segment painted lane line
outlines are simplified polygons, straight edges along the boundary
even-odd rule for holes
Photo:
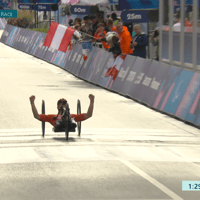
[[[150,176],[141,170],[130,162],[126,160],[119,159],[117,159],[131,169],[138,174],[148,181],[161,190],[166,194],[172,198],[174,200],[185,200],[183,199],[168,188]]]

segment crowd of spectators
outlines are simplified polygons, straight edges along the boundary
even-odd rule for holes
[[[80,37],[74,36],[74,39],[81,40],[87,40],[91,42],[100,43],[105,50],[113,53],[114,59],[119,55],[123,56],[128,54],[141,57],[146,58],[146,47],[148,43],[147,35],[142,32],[139,25],[134,26],[135,35],[132,39],[132,35],[129,31],[127,27],[123,25],[121,18],[117,17],[116,13],[112,13],[111,15],[107,15],[105,20],[104,16],[104,12],[100,11],[90,16],[86,16],[82,19],[78,17],[73,21],[71,20],[69,21],[69,25],[80,33]]]

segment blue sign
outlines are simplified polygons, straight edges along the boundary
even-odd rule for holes
[[[84,15],[91,15],[90,10],[91,6],[83,6],[73,5],[75,6],[71,6],[70,9],[71,14]]]
[[[11,0],[0,0],[0,7],[2,7],[2,9],[11,9]]]
[[[51,11],[51,4],[36,4],[35,6],[35,10],[40,11]]]
[[[17,18],[17,10],[0,10],[0,18]]]
[[[193,0],[185,0],[185,4],[192,5],[193,4]],[[178,5],[180,5],[180,0],[174,0],[174,4],[175,3]]]
[[[33,3],[41,3],[54,4],[58,2],[58,0],[18,0],[18,3],[24,3],[28,4]]]
[[[159,0],[120,0],[119,6],[120,8],[120,10],[129,9],[158,9],[159,7]]]
[[[34,10],[34,5],[30,4],[19,4],[18,7],[20,10]]]
[[[109,4],[119,4],[119,0],[109,0]]]
[[[179,12],[180,12],[180,8],[181,10],[180,6],[174,6],[174,13]],[[186,12],[190,12],[190,7],[189,6],[185,6],[185,10]]]
[[[121,18],[124,23],[135,23],[133,22],[139,23],[150,22],[149,18],[148,17],[149,10],[136,10],[138,11],[130,10],[126,10],[121,13]]]

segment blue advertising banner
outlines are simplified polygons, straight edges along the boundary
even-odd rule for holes
[[[119,7],[120,7],[119,10],[130,9],[158,9],[159,7],[159,0],[120,0]]]
[[[197,71],[196,73],[194,73],[188,86],[186,89],[186,91],[175,113],[175,116],[185,120],[186,119],[191,122],[196,123],[198,120],[196,114],[197,110],[199,110],[199,106],[198,108],[197,106],[199,99],[200,84],[200,75]]]
[[[8,38],[10,34],[12,29],[13,29],[13,26],[12,26],[8,24],[7,24],[4,30],[2,35],[1,36],[0,42],[5,43],[6,43],[6,41]]]
[[[109,76],[110,77],[106,77],[106,74],[109,68],[113,67],[113,65],[115,61],[113,57],[113,54],[112,53],[108,53],[109,55],[106,63],[103,70],[102,71],[102,72],[99,77],[97,84],[98,84],[104,87],[108,87],[109,83],[113,80],[113,77]]]
[[[102,54],[102,50],[100,48],[96,48],[96,49],[95,53],[94,53],[88,69],[87,71],[87,75],[86,75],[85,79],[90,81],[91,78],[94,72],[97,65],[98,61]]]
[[[84,63],[83,62],[82,59],[83,57],[82,52],[82,48],[80,44],[80,49],[76,58],[74,62],[74,64],[71,70],[71,73],[74,74],[76,73],[77,69],[81,64],[80,62]]]
[[[144,79],[140,87],[141,93],[141,101],[149,105],[151,105],[154,100],[155,102],[156,96],[162,83],[165,78],[165,76],[168,72],[169,68],[169,65],[165,64],[160,64],[160,62],[153,60],[150,66],[148,71],[145,75]]]
[[[0,18],[0,30],[3,29],[5,29],[7,23],[6,19],[2,18]]]
[[[108,58],[110,55],[107,51],[103,50],[100,50],[99,55],[96,60],[96,63],[94,63],[94,69],[88,78],[88,80],[89,80],[94,83],[98,83],[100,76],[101,75],[105,65],[106,65]]]
[[[84,15],[91,15],[90,10],[91,6],[84,6],[76,5],[72,5],[70,8],[70,10],[71,14]]]
[[[190,82],[195,72],[187,70],[182,70],[180,75],[177,78],[172,84],[169,91],[167,93],[167,97],[166,102],[163,108],[163,111],[174,115],[183,97]]]
[[[35,42],[40,34],[40,33],[35,31],[29,30],[29,32],[27,36],[28,37],[28,41],[29,41],[25,50],[25,52],[26,52],[30,54],[30,52],[32,48],[32,47],[35,43]]]
[[[144,79],[145,75],[148,71],[151,64],[152,60],[149,59],[145,59],[138,57],[137,56],[136,60],[125,81],[122,88],[122,93],[134,98],[140,101],[141,101],[142,97],[142,95],[140,87]]]
[[[123,84],[127,77],[135,62],[137,57],[135,56],[127,55],[123,63],[122,64],[121,68],[118,75],[111,88],[112,90],[117,92],[122,93],[122,90]]]
[[[12,46],[14,45],[16,38],[17,38],[20,31],[20,28],[12,26],[12,28],[10,32],[10,34],[5,42],[7,45]]]
[[[39,42],[33,54],[35,56],[39,58],[43,59],[45,55],[47,50],[48,50],[48,47],[44,46],[43,45],[44,41],[46,37],[46,34],[45,33],[41,33],[40,37]]]
[[[73,70],[73,69],[75,65],[75,69],[78,64],[77,62],[80,61],[80,60],[82,56],[82,48],[80,44],[78,43],[73,47],[74,51],[73,55],[71,57],[71,63],[69,67],[68,66],[68,70],[72,73],[72,71],[76,71],[76,69]]]
[[[37,37],[35,41],[34,42],[34,43],[31,48],[30,53],[31,55],[35,55],[39,47],[39,46],[43,40],[44,38],[43,39],[44,35],[41,33],[37,32]]]
[[[160,110],[164,110],[163,109],[174,86],[174,82],[176,82],[177,81],[182,70],[182,68],[174,66],[170,66],[168,73],[166,74],[164,79],[160,87],[157,95],[154,102],[152,102],[151,106]]]
[[[96,55],[96,52],[97,48],[96,47],[92,47],[92,49],[89,54],[87,60],[85,60],[80,71],[79,76],[80,77],[84,79],[86,78],[89,66],[93,58],[94,54]]]

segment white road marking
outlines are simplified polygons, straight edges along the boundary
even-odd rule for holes
[[[126,160],[119,159],[119,161],[120,161],[132,170],[138,174],[142,177],[147,180],[155,186],[161,190],[166,194],[172,198],[174,200],[183,200],[183,199],[168,188],[150,176],[141,170],[130,162]]]

